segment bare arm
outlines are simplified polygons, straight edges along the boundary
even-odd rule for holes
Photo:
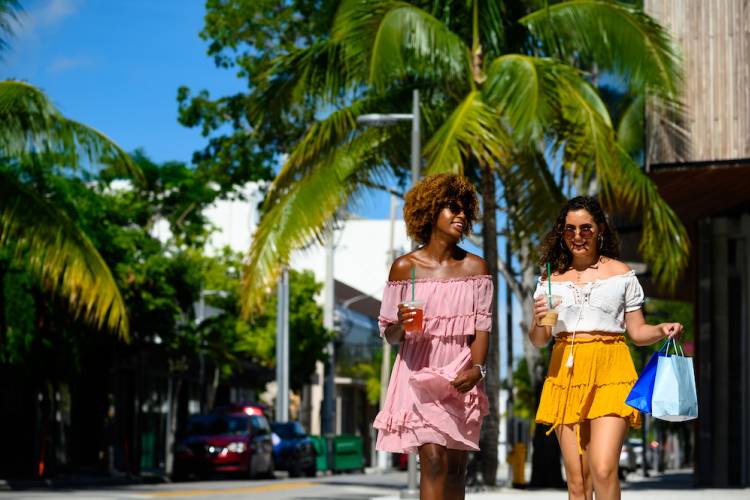
[[[404,324],[408,324],[409,322],[413,321],[413,317],[416,313],[412,310],[407,309],[399,306],[397,313],[397,322],[386,327],[384,331],[384,336],[387,342],[392,345],[396,345],[403,341],[405,336]],[[414,265],[410,259],[410,254],[397,258],[392,265],[389,274],[389,281],[399,281],[409,278],[412,266]]]
[[[646,323],[641,308],[633,311],[625,313],[625,322],[628,333],[634,344],[638,346],[644,346],[653,344],[665,338],[674,338],[679,337],[683,330],[683,325],[679,323],[662,323],[655,325],[650,325]]]

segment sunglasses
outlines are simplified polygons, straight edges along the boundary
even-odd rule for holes
[[[464,209],[462,205],[456,202],[450,202],[444,207],[449,209],[452,213],[456,215],[462,212],[464,212]]]
[[[579,228],[576,228],[572,226],[566,226],[563,230],[563,234],[564,238],[569,240],[575,238],[577,231],[583,239],[589,239],[593,238],[594,234],[593,226],[589,225],[584,225]]]

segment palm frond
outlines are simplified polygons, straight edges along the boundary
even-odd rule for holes
[[[465,94],[467,82],[471,82],[469,49],[463,41],[438,20],[425,11],[405,2],[392,1],[349,0],[343,2],[337,14],[334,24],[332,39],[344,47],[347,60],[347,68],[355,74],[367,74],[367,79],[376,89],[381,90],[409,78],[439,83],[446,89],[457,95]]]
[[[14,257],[31,272],[39,277],[42,288],[66,299],[72,312],[97,328],[104,328],[127,339],[129,334],[128,318],[124,303],[111,272],[99,253],[88,238],[66,215],[8,173],[0,171],[0,246],[12,248]]]
[[[21,3],[17,0],[0,0],[0,52],[1,52],[7,49],[9,44],[7,40],[14,35],[14,24],[17,24],[19,20],[19,14],[22,10]]]
[[[300,103],[313,102],[320,108],[338,104],[345,95],[361,81],[347,71],[341,45],[330,40],[321,40],[308,47],[304,47],[275,59],[269,69],[259,77],[258,88],[252,93],[247,112],[250,124],[263,120],[265,116],[277,116],[283,112],[293,111]]]
[[[254,235],[247,264],[244,270],[242,297],[242,309],[245,316],[258,306],[277,278],[282,265],[288,261],[293,251],[303,247],[316,237],[320,238],[335,214],[366,181],[368,166],[379,164],[377,153],[387,138],[387,129],[369,129],[354,137],[348,144],[341,146],[318,160],[303,178],[299,179],[285,190],[274,190],[269,193],[262,219]]]
[[[637,96],[629,103],[622,116],[617,127],[617,140],[622,149],[632,156],[641,153],[644,148],[644,141],[645,137],[644,133],[645,123],[645,98],[642,94]]]
[[[503,186],[503,195],[512,226],[512,241],[514,245],[520,245],[524,242],[532,241],[538,244],[538,239],[544,235],[549,228],[549,221],[555,219],[564,201],[564,196],[559,185],[553,177],[553,169],[543,151],[532,146],[518,149],[514,154],[512,161],[499,167],[497,171]],[[531,255],[530,259],[533,263],[537,259]]]
[[[642,237],[639,246],[639,251],[644,259],[649,265],[653,279],[660,286],[666,289],[673,289],[679,277],[688,264],[690,248],[687,231],[677,215],[659,194],[656,185],[631,158],[623,148],[618,147],[619,162],[615,165],[602,165],[597,172],[597,179],[606,202],[612,206],[617,206],[624,210],[629,210],[631,215],[641,214],[643,223]]]
[[[683,77],[680,53],[667,31],[638,7],[614,1],[586,0],[573,0],[550,5],[524,17],[520,21],[542,44],[546,55],[558,57],[564,61],[570,61],[580,58],[595,63],[600,69],[611,70],[623,76],[635,90],[644,91],[651,90],[661,97],[671,100],[678,99],[682,93]]]
[[[488,105],[498,108],[517,140],[541,140],[547,126],[553,121],[559,98],[555,69],[561,66],[553,60],[538,58],[517,54],[509,54],[497,58],[491,63],[487,73],[487,80],[482,90],[484,100]]]
[[[424,150],[427,160],[426,175],[442,172],[454,172],[463,174],[464,160],[474,155],[481,163],[492,165],[498,162],[506,164],[508,153],[512,146],[510,137],[494,110],[483,102],[479,91],[471,91],[433,135]]]
[[[336,147],[347,142],[358,127],[356,120],[359,115],[370,112],[387,112],[394,102],[403,102],[402,95],[395,92],[380,96],[366,97],[354,101],[347,106],[333,111],[324,119],[314,122],[294,148],[271,186],[272,190],[279,189],[284,190],[297,180],[305,176],[310,168],[316,164],[317,159],[327,155]]]
[[[51,104],[44,93],[32,85],[18,81],[0,81],[0,155],[8,157],[19,157],[31,154],[37,154],[53,158],[56,164],[76,169],[85,164],[108,163],[119,173],[140,180],[142,176],[140,171],[127,154],[108,137],[99,131],[63,116]]]

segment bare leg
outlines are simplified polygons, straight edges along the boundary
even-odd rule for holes
[[[621,496],[620,485],[618,474],[619,457],[623,442],[627,432],[628,424],[624,418],[617,416],[603,416],[590,421],[591,431],[591,440],[589,448],[590,465],[589,465],[597,500],[619,500]]]
[[[445,495],[449,465],[448,455],[448,451],[444,446],[428,443],[419,447],[420,469],[420,500],[448,500]]]
[[[466,474],[467,452],[462,450],[447,449],[448,459],[448,471],[446,480],[445,495],[446,500],[464,500],[465,494]]]
[[[581,446],[583,450],[583,455],[579,454],[578,441],[576,430],[577,425],[562,425],[554,429],[560,444],[570,500],[593,500],[593,494],[592,482],[589,472],[588,459],[589,431],[588,421],[584,421],[581,425]]]

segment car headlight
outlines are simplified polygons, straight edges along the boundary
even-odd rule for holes
[[[230,452],[235,453],[242,453],[246,451],[247,447],[245,443],[243,442],[232,442],[227,446],[227,450]]]

